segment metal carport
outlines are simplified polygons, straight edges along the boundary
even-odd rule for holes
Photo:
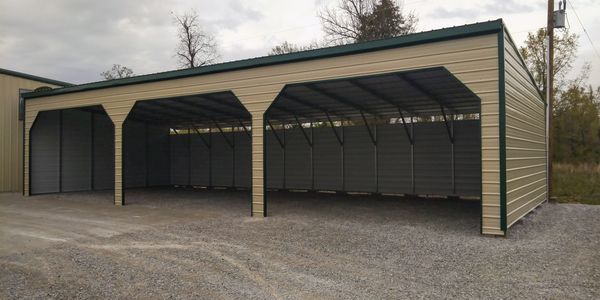
[[[123,144],[124,122],[137,102],[229,92],[237,98],[250,114],[252,175],[252,216],[265,216],[267,212],[265,205],[265,132],[279,117],[285,124],[316,118],[318,109],[293,107],[292,99],[280,100],[267,112],[273,101],[284,93],[314,104],[352,101],[328,113],[332,121],[350,118],[353,124],[371,124],[381,116],[401,119],[395,131],[405,135],[408,129],[402,121],[413,116],[439,114],[443,107],[447,118],[461,110],[465,113],[479,111],[480,139],[481,144],[479,157],[461,157],[462,160],[480,159],[481,232],[485,234],[504,235],[508,228],[546,199],[546,150],[545,105],[502,20],[492,21],[419,33],[388,39],[212,65],[198,68],[160,73],[24,94],[26,99],[25,176],[25,195],[30,193],[30,129],[41,111],[101,105],[114,124],[114,190],[115,204],[123,204]],[[376,95],[385,89],[378,84],[391,74],[398,86],[416,84],[425,85],[420,89],[413,85],[400,103],[400,110]],[[364,86],[361,99],[328,95],[334,90],[333,83],[347,84],[351,78]],[[448,127],[444,121],[436,141],[441,141]],[[414,168],[417,191],[420,173],[425,168]],[[445,73],[437,80],[418,77],[435,77],[436,72]],[[453,95],[452,86],[464,85]],[[421,161],[432,161],[434,155],[426,156]],[[319,118],[325,122],[326,117],[321,109]],[[436,84],[449,86],[435,91]],[[415,162],[420,154],[415,148]],[[345,86],[341,90],[358,88]],[[375,140],[366,132],[368,139]],[[426,172],[421,176],[434,175]]]

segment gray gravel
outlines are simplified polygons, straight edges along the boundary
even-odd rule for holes
[[[270,218],[249,218],[249,193],[228,191],[134,190],[127,194],[128,206],[113,207],[110,193],[77,193],[24,198],[15,194],[0,194],[0,299],[53,298],[204,298],[208,299],[321,298],[358,299],[397,298],[600,298],[600,206],[545,204],[512,228],[507,238],[479,236],[479,202],[469,201],[327,195],[307,193],[271,193],[269,205]]]

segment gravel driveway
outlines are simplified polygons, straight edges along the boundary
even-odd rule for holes
[[[507,238],[484,237],[479,234],[480,205],[475,201],[442,200],[330,195],[306,193],[271,193],[269,205],[270,218],[249,218],[249,196],[248,192],[164,190],[131,190],[127,196],[128,205],[122,208],[111,205],[112,197],[109,192],[75,193],[24,198],[16,194],[0,194],[0,298],[138,298],[274,299],[283,298],[395,299],[402,298],[600,298],[600,206],[547,203],[512,228]]]

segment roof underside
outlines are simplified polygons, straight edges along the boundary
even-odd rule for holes
[[[267,118],[281,122],[308,121],[341,120],[356,120],[363,117],[370,118],[410,117],[415,116],[420,117],[445,114],[461,114],[480,113],[480,99],[444,67],[433,68],[391,73],[387,74],[287,85],[273,103],[267,113]],[[128,119],[146,122],[168,124],[174,128],[221,126],[229,126],[250,125],[250,115],[233,93],[229,92],[216,93],[154,100],[138,101],[130,113]]]
[[[297,117],[306,119],[321,120],[329,118],[344,119],[358,119],[364,116],[376,118],[387,117],[398,117],[401,113],[404,117],[441,115],[442,113],[453,114],[462,114],[479,113],[480,107],[480,99],[446,69],[442,67],[392,73],[373,76],[341,79],[330,81],[287,85],[268,111],[269,119],[292,120]]]

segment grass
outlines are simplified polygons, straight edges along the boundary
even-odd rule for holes
[[[575,164],[553,163],[553,187],[552,196],[560,202],[567,203],[579,203],[600,205],[600,164]]]

